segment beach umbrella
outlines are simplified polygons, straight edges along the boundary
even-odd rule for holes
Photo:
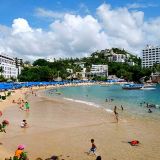
[[[2,116],[2,111],[0,111],[0,116]]]
[[[18,144],[18,149],[19,149],[23,150],[25,147],[25,145],[21,144],[19,146]]]

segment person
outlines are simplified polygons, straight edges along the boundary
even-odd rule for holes
[[[15,152],[15,156],[14,154],[13,160],[28,160],[26,152],[24,152],[24,147],[25,149],[24,145],[19,145],[16,151]]]
[[[101,156],[97,156],[96,160],[102,160]]]
[[[6,134],[6,130],[5,129],[8,124],[9,126],[9,122],[6,120],[5,119],[2,123],[1,125],[0,123],[0,132],[5,132]]]
[[[27,122],[25,121],[27,120],[24,120],[22,121],[20,126],[22,127],[20,128],[27,128],[28,126]]]
[[[149,108],[148,113],[152,113],[152,110],[150,109]]]
[[[28,102],[26,101],[25,105],[26,111],[28,111],[29,113],[30,106]]]
[[[114,112],[117,123],[118,123],[118,116],[117,107],[115,106],[114,108]]]
[[[2,111],[0,111],[0,118],[2,115]]]
[[[22,102],[20,105],[19,103],[19,107],[22,111],[23,110],[24,104]]]
[[[94,142],[94,139],[91,139],[91,147],[89,151],[89,155],[92,151],[96,156],[96,152],[95,154],[97,148]]]
[[[117,112],[117,106],[115,106],[114,109],[114,114],[118,113]]]
[[[121,104],[121,109],[123,112],[124,109],[122,105]]]
[[[146,107],[149,108],[149,104],[147,102]]]
[[[137,140],[133,140],[128,142],[131,146],[138,146],[139,143],[141,143]]]

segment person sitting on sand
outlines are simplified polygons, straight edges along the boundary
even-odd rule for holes
[[[2,123],[1,125],[0,123],[0,132],[5,132],[6,133],[5,129],[8,124],[9,126],[9,122],[6,120],[5,119]]]
[[[27,128],[28,126],[27,122],[25,121],[27,120],[24,120],[22,121],[20,126],[22,127],[20,128]]]
[[[131,146],[138,146],[140,142],[137,140],[133,140],[128,142]]]
[[[97,148],[95,144],[94,143],[94,139],[91,139],[91,145],[92,145],[88,153],[89,155],[92,151],[96,156],[96,152],[95,154]]]
[[[14,154],[13,160],[28,160],[26,152],[24,152],[24,145],[19,145],[16,151],[15,152],[15,156]]]

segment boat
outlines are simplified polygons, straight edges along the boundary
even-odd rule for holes
[[[144,84],[143,88],[144,87],[145,88],[149,88],[156,87],[156,84],[146,84],[148,83]]]
[[[124,84],[123,86],[122,84],[122,89],[131,90],[135,90],[140,89],[145,85],[141,84]]]
[[[152,90],[156,89],[155,86],[156,88],[156,84],[146,84],[148,83],[144,84],[144,86],[140,89],[148,90]]]

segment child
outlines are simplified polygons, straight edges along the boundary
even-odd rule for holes
[[[5,132],[6,133],[5,129],[6,127],[9,123],[7,120],[5,120],[1,123],[3,124],[0,124],[0,132]]]
[[[24,145],[19,145],[17,150],[15,152],[15,156],[14,154],[13,160],[27,160],[27,156],[25,151],[24,153]]]
[[[22,127],[20,128],[27,128],[28,126],[27,122],[25,121],[27,120],[24,120],[22,121],[20,126]]]
[[[26,102],[25,105],[26,111],[30,112],[29,111],[30,106],[28,102]]]
[[[96,152],[95,154],[97,148],[95,144],[94,143],[94,139],[91,139],[91,143],[92,145],[89,151],[89,155],[92,151],[96,156]]]

